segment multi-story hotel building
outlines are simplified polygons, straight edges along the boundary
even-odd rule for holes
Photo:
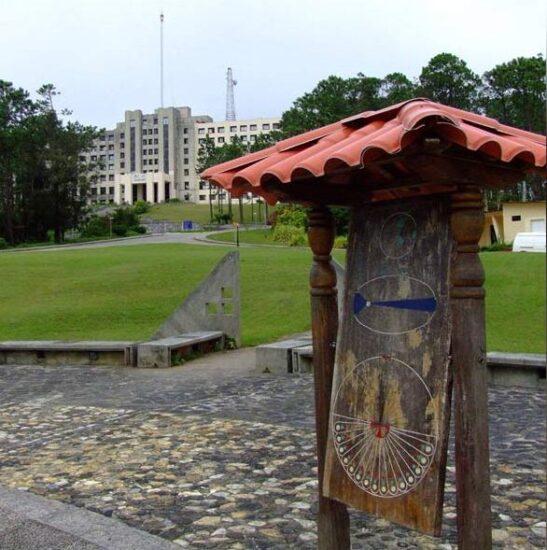
[[[163,202],[173,198],[188,202],[202,203],[209,201],[208,184],[201,181],[196,171],[197,158],[200,146],[208,135],[218,147],[230,142],[232,137],[239,136],[243,141],[252,143],[260,133],[267,133],[279,127],[280,118],[260,118],[248,120],[214,122],[210,116],[192,116],[190,107],[170,107],[156,109],[153,114],[144,114],[139,110],[125,111],[125,120],[117,124],[114,130],[106,131],[87,155],[88,160],[98,165],[98,180],[91,185],[90,203],[133,203],[138,200],[145,200],[151,203]]]

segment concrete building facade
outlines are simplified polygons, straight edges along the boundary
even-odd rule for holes
[[[279,128],[279,118],[260,118],[249,120],[214,122],[209,115],[192,116],[190,107],[168,107],[155,110],[153,114],[144,114],[139,110],[126,111],[124,121],[117,124],[114,130],[106,131],[87,154],[87,160],[98,165],[97,181],[91,185],[90,200],[92,204],[104,203],[131,204],[138,200],[159,203],[175,198],[185,202],[204,203],[209,201],[208,182],[201,182],[196,170],[199,148],[208,135],[218,147],[228,142],[235,136],[239,136],[245,142],[252,143],[259,135]]]

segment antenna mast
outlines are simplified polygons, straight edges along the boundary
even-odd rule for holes
[[[227,76],[226,78],[227,82],[226,105],[226,121],[235,121],[236,119],[235,107],[234,90],[234,86],[237,85],[237,81],[233,79],[232,70],[231,68],[227,68]]]
[[[163,11],[160,14],[160,105],[162,109],[164,105],[164,78],[163,55],[163,28],[164,16]]]

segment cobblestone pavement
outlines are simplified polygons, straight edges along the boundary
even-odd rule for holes
[[[0,484],[24,489],[111,516],[189,548],[316,548],[316,470],[311,376],[273,377],[252,374],[252,349],[200,360],[180,368],[151,371],[121,368],[68,367],[64,368],[0,366]],[[545,415],[543,391],[491,387],[490,400],[493,533],[496,548],[543,548],[545,544]],[[429,538],[359,512],[351,513],[352,548],[455,548],[455,502],[453,457],[450,453],[442,539]]]

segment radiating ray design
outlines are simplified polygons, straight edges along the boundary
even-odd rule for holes
[[[356,315],[360,313],[363,309],[371,307],[382,307],[402,309],[419,311],[434,312],[438,303],[434,297],[418,298],[411,298],[395,300],[373,301],[367,300],[364,296],[359,293],[354,293],[353,310]]]
[[[338,388],[331,418],[331,430],[335,451],[346,474],[358,488],[376,497],[391,498],[402,496],[415,488],[426,475],[435,457],[437,442],[436,419],[427,414],[425,409],[433,398],[425,381],[414,368],[389,353],[366,359],[349,370]],[[408,417],[404,409],[399,408],[406,401],[401,401],[397,407],[390,403],[385,396],[397,394],[401,385],[415,401],[423,404],[423,413],[414,408],[414,415],[418,414],[418,418]]]
[[[425,475],[434,457],[436,445],[436,437],[432,435],[397,427],[393,424],[347,416],[334,413],[333,418],[335,448],[342,465],[347,474],[358,487],[375,496],[387,498],[401,496],[415,487]]]

